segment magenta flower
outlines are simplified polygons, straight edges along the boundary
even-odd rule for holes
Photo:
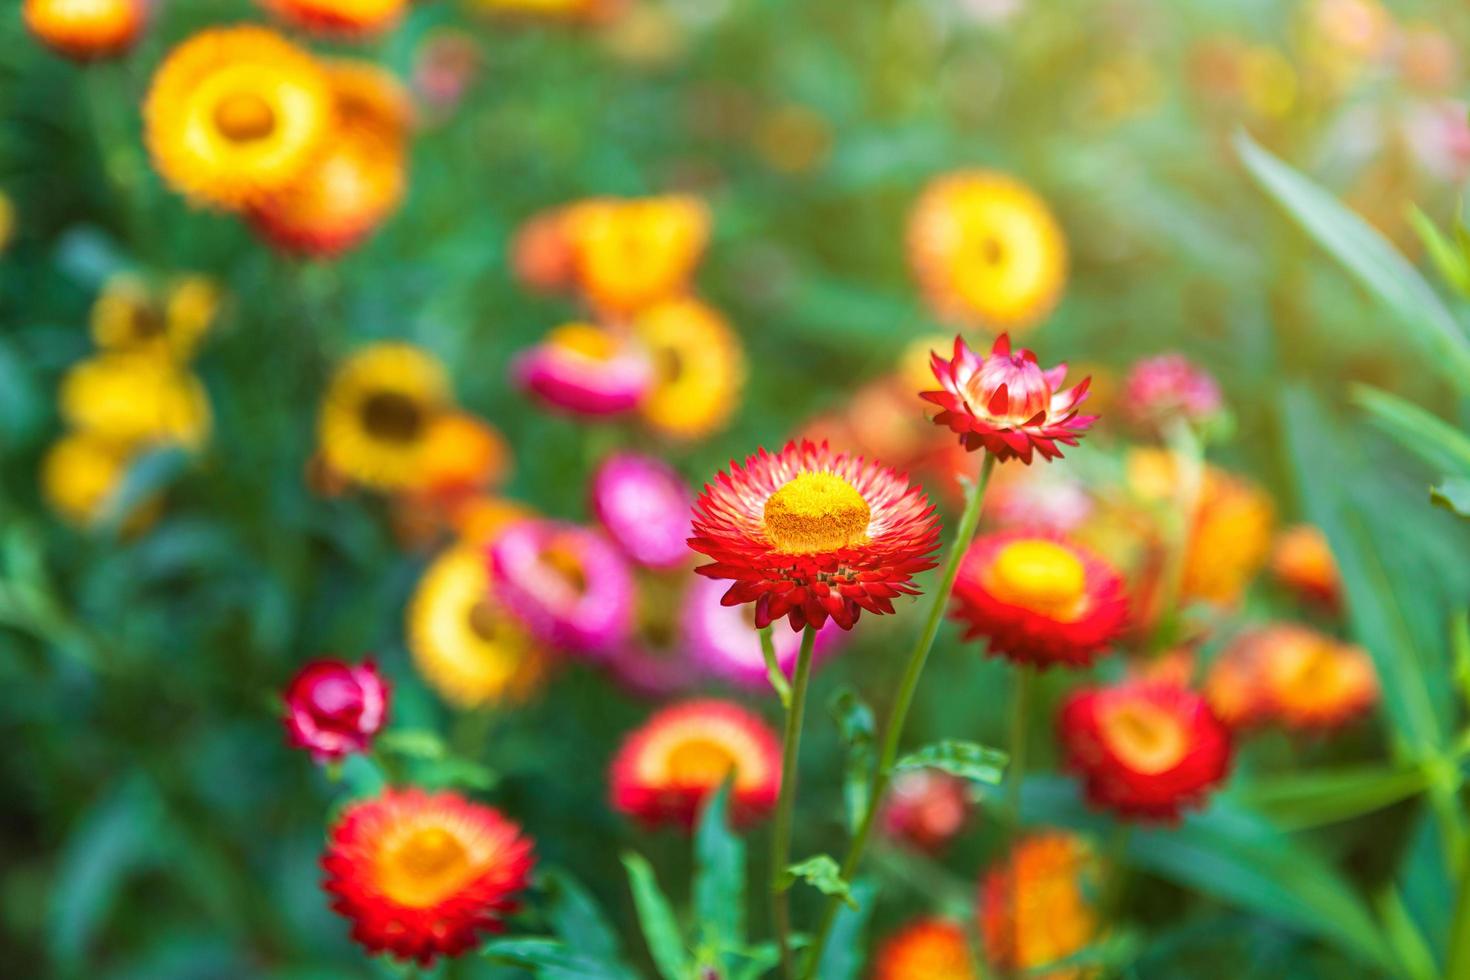
[[[658,459],[633,453],[617,453],[603,462],[593,477],[591,488],[592,508],[603,528],[633,561],[651,568],[668,569],[688,563],[693,556],[688,544],[694,495],[672,467]]]
[[[696,577],[685,596],[682,611],[681,635],[690,655],[706,673],[736,685],[752,690],[770,689],[758,630],[754,625],[748,607],[724,605],[721,600],[726,590],[722,582]],[[792,675],[800,648],[801,634],[787,629],[772,629],[772,638],[779,665],[789,679]],[[835,651],[844,631],[831,619],[818,632],[813,649],[814,663]]]
[[[601,533],[572,524],[535,519],[516,523],[501,532],[490,548],[491,577],[498,601],[541,643],[561,651],[599,658],[609,655],[627,641],[633,629],[634,589],[632,573],[619,551]]]
[[[1224,405],[1221,391],[1214,377],[1181,354],[1169,353],[1138,361],[1131,369],[1124,383],[1122,402],[1130,421],[1141,428],[1154,429],[1171,419],[1178,418],[1196,425],[1207,422],[1222,412]]]
[[[365,751],[386,720],[391,691],[371,660],[355,666],[337,659],[325,658],[309,662],[294,677],[284,692],[285,720],[290,745],[308,750],[317,762],[333,761],[352,753]]]
[[[556,328],[539,344],[517,356],[511,364],[512,378],[516,385],[550,407],[579,416],[600,417],[623,414],[636,408],[654,380],[653,365],[645,351],[634,343],[606,329],[585,323],[571,323]]]

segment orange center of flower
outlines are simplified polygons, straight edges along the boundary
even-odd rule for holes
[[[592,325],[583,323],[569,323],[556,328],[548,335],[548,341],[559,349],[579,355],[590,360],[605,361],[611,360],[618,352],[618,344],[609,332]]]
[[[252,142],[269,136],[276,128],[275,112],[266,100],[254,93],[236,93],[222,100],[215,110],[214,121],[219,131],[226,137],[235,142]]]
[[[1145,775],[1154,775],[1171,769],[1185,757],[1187,746],[1187,735],[1181,722],[1165,709],[1146,702],[1136,701],[1121,704],[1106,712],[1102,719],[1102,732],[1107,745],[1123,764],[1133,771]]]
[[[586,574],[579,556],[572,546],[566,543],[554,542],[543,552],[542,559],[545,565],[563,579],[571,590],[579,594],[585,592],[588,584]]]
[[[1354,661],[1348,657],[1339,655],[1337,648],[1328,642],[1307,640],[1288,648],[1280,650],[1270,663],[1271,686],[1276,697],[1287,706],[1301,708],[1333,705],[1352,695],[1358,679]]]
[[[679,784],[701,786],[718,784],[737,765],[737,760],[727,747],[711,739],[693,738],[682,742],[675,746],[669,754],[667,764],[670,781]]]
[[[414,832],[380,859],[377,870],[377,883],[385,896],[400,905],[418,908],[434,905],[462,887],[472,874],[470,854],[460,839],[447,829],[440,827],[425,827]]]
[[[799,475],[772,494],[764,505],[763,524],[768,541],[780,552],[791,554],[808,554],[835,551],[865,543],[872,514],[869,505],[858,491],[844,479],[834,474],[822,472],[807,472]]]
[[[1062,622],[1074,621],[1083,614],[1086,594],[1086,575],[1083,563],[1072,550],[1056,542],[1041,539],[1016,541],[1003,547],[991,563],[986,582],[989,592],[1002,601]]]

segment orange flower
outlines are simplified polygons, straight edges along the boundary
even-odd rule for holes
[[[81,61],[100,59],[119,55],[131,48],[142,30],[146,17],[145,0],[25,0],[22,11],[26,26],[38,39],[60,54]]]
[[[325,35],[349,38],[382,33],[396,24],[408,8],[410,0],[260,0],[263,6],[276,16],[301,29]]]
[[[1303,626],[1275,624],[1242,633],[1211,667],[1206,689],[1213,703],[1220,699],[1226,708],[1225,720],[1237,726],[1256,721],[1278,721],[1286,727],[1301,730],[1332,729],[1359,717],[1377,702],[1379,686],[1371,659],[1365,650]],[[1233,693],[1241,710],[1231,711]]]
[[[1279,536],[1271,558],[1271,571],[1281,583],[1306,599],[1335,608],[1341,600],[1341,586],[1337,566],[1326,537],[1318,528],[1308,525],[1297,525],[1286,529]]]
[[[452,499],[501,484],[508,475],[511,464],[511,450],[505,439],[494,426],[466,412],[450,411],[437,416],[430,421],[421,453],[418,492],[440,500]]]
[[[612,315],[627,315],[684,290],[704,250],[709,234],[710,216],[704,203],[690,196],[676,195],[624,200],[609,198],[589,200],[567,209],[564,229],[572,248],[578,281],[592,304]]]
[[[557,208],[536,213],[522,223],[516,231],[510,246],[512,271],[517,281],[527,289],[540,293],[554,293],[572,287],[575,275],[575,255],[566,231],[565,209]]]
[[[977,980],[971,961],[971,953],[964,929],[954,922],[935,918],[924,918],[913,922],[885,940],[876,953],[872,980]]]
[[[1058,980],[1073,980],[1097,975],[1095,970],[1073,968],[1034,972],[1076,954],[1093,941],[1098,932],[1098,919],[1089,896],[1096,891],[1097,859],[1082,839],[1064,833],[1044,833],[1020,840],[1004,863],[988,872],[981,882],[978,914],[987,957],[998,970]]]

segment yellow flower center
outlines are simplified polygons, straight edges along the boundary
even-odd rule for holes
[[[822,472],[809,472],[801,474],[781,487],[766,501],[763,518],[764,529],[768,540],[778,551],[791,554],[806,554],[834,551],[866,542],[871,516],[870,507],[860,493],[844,479],[834,474]]]
[[[1113,753],[1132,771],[1148,775],[1160,773],[1172,768],[1184,758],[1187,746],[1186,734],[1179,720],[1162,708],[1145,702],[1119,704],[1101,719],[1103,736]]]
[[[667,761],[669,778],[676,783],[686,785],[715,785],[722,781],[730,771],[736,767],[737,760],[725,746],[711,740],[695,738],[680,743],[670,753]]]
[[[989,570],[987,585],[990,592],[1002,601],[1060,621],[1073,621],[1081,615],[1086,593],[1086,575],[1083,563],[1071,550],[1056,542],[1045,540],[1021,540],[1007,545],[996,556]]]
[[[255,93],[235,93],[222,100],[215,110],[214,121],[220,132],[234,142],[252,142],[269,136],[276,128],[275,112],[267,101]]]
[[[569,323],[561,326],[552,331],[547,340],[558,348],[593,360],[604,361],[612,359],[618,352],[618,345],[610,333],[593,325],[581,323]]]
[[[416,831],[381,857],[377,870],[377,882],[384,895],[400,905],[418,908],[434,905],[459,889],[471,876],[473,870],[469,852],[458,837],[442,827],[427,827]]]

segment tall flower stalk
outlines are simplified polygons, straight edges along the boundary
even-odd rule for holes
[[[795,669],[789,698],[784,698],[786,715],[783,742],[781,787],[774,819],[771,857],[772,865],[773,921],[784,976],[791,977],[794,969],[790,941],[789,885],[783,874],[790,862],[790,841],[793,809],[796,793],[799,752],[816,630],[812,625],[805,628]]]

